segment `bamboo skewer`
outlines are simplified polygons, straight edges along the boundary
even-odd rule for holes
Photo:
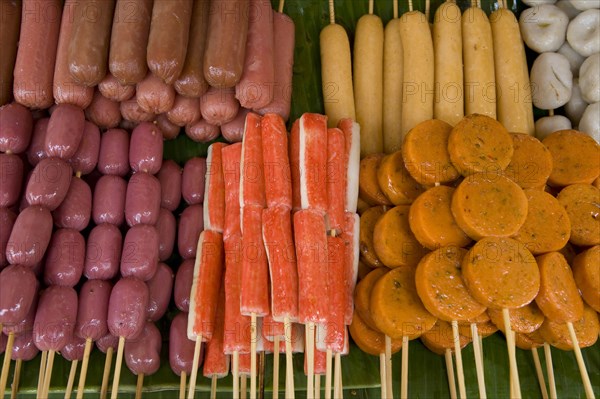
[[[7,383],[9,370],[10,368],[10,364],[14,342],[14,332],[9,332],[4,357],[1,371],[0,376],[0,398],[3,398],[4,396]],[[0,333],[2,331],[0,326]]]
[[[256,362],[257,346],[257,318],[256,313],[251,313],[251,347],[250,370],[250,399],[256,399],[256,384],[257,366]]]
[[[382,399],[383,398],[387,398],[387,393],[386,374],[386,358],[385,353],[381,353],[379,356],[380,371],[381,391],[380,390]]]
[[[575,332],[572,322],[567,322],[567,326],[574,349],[576,358],[583,383],[587,399],[594,399],[595,397],[591,384],[586,366],[582,355],[581,350],[578,339]]]
[[[458,382],[459,391],[459,395],[461,399],[466,399],[466,390],[464,376],[464,372],[463,368],[461,347],[460,343],[460,339],[458,329],[458,324],[456,320],[454,320],[451,322],[453,337],[456,363]]]
[[[72,360],[67,384],[65,388],[65,394],[64,398],[69,399],[71,396],[74,384],[77,368],[78,364],[78,360]]]
[[[265,386],[264,382],[265,372],[265,359],[266,359],[264,351],[261,351],[259,357],[258,362],[259,360],[258,367],[258,399],[264,399],[264,394]]]
[[[77,399],[83,399],[83,391],[84,391],[87,372],[92,345],[92,341],[89,337],[86,340],[83,357],[79,380],[77,392]]]
[[[101,385],[100,396],[101,399],[106,399],[108,391],[108,386],[111,367],[113,354],[113,347],[107,347],[105,362],[103,376]]]
[[[279,399],[279,365],[280,341],[279,336],[274,336],[274,343],[273,366],[273,393],[272,399]]]
[[[409,355],[408,351],[408,347],[409,343],[408,336],[403,336],[402,341],[402,351],[401,386],[401,393],[400,395],[401,399],[408,399],[408,355]]]
[[[457,397],[456,387],[455,380],[454,369],[451,350],[446,348],[445,355],[445,359],[448,379],[449,385],[450,399],[456,399]]]
[[[392,370],[391,337],[386,335],[385,338],[385,383],[386,387],[387,397],[393,399],[393,388],[392,384],[393,380],[392,375]]]
[[[341,363],[341,356],[339,352],[335,354],[334,378],[334,387],[335,385],[334,394],[336,399],[343,399],[343,386],[342,382]]]
[[[213,375],[211,379],[211,385],[210,398],[212,399],[216,399],[217,385],[217,376],[215,375]]]
[[[45,369],[47,361],[47,351],[43,351],[41,355],[40,362],[39,372],[38,377],[37,392],[41,394],[43,389],[44,383]]]
[[[185,399],[186,385],[186,375],[185,371],[182,371],[180,377],[180,378],[179,399]]]
[[[291,323],[289,317],[285,317],[284,320],[285,345],[286,351],[286,382],[285,395],[286,399],[294,399],[295,397],[294,379],[293,368],[293,364],[291,336]]]
[[[315,326],[313,322],[309,322],[306,326],[306,344],[307,366],[307,399],[314,399],[314,347],[315,343],[314,330]]]
[[[550,393],[550,399],[557,399],[557,394],[554,374],[552,358],[551,348],[548,343],[544,343],[544,353],[546,361],[546,369],[548,377],[548,381]]]
[[[22,359],[17,359],[15,363],[15,368],[13,378],[11,393],[11,399],[15,399],[17,396],[19,386],[21,370],[22,366]]]
[[[43,389],[42,390],[42,398],[48,398],[49,389],[50,385],[51,378],[53,366],[55,354],[56,353],[54,350],[50,350],[49,352],[48,350],[47,363],[45,369]]]
[[[543,399],[548,399],[548,394],[544,377],[538,353],[537,348],[532,348],[531,350],[535,368]]]
[[[234,350],[233,354],[232,359],[233,357],[232,363],[233,391],[233,397],[234,399],[238,399],[240,394],[240,389],[239,382],[240,384],[239,367],[239,352]]]
[[[510,318],[509,311],[507,308],[502,309],[508,349],[510,368],[511,383],[514,385],[514,397],[521,398],[521,392],[518,371],[516,359],[515,342],[513,332],[511,328]]]
[[[135,399],[141,399],[142,395],[143,382],[144,378],[144,374],[143,373],[139,373],[137,377],[137,382],[136,386]]]
[[[325,391],[325,399],[331,399],[331,395],[332,383],[331,379],[332,377],[332,353],[331,349],[327,349],[326,358],[326,368]]]
[[[246,374],[242,374],[240,378],[240,399],[246,399],[247,397],[247,376]]]
[[[485,399],[487,398],[484,373],[483,358],[481,346],[481,341],[478,333],[477,324],[475,323],[471,323],[471,333],[473,341],[474,354],[476,369],[478,385],[479,393],[481,399]]]
[[[319,374],[315,374],[314,393],[314,398],[316,399],[320,399],[320,390],[321,392],[320,385],[321,377]]]
[[[119,337],[119,346],[117,346],[117,360],[115,364],[115,372],[113,376],[113,380],[112,391],[110,394],[111,399],[116,399],[119,395],[119,382],[121,378],[121,367],[123,363],[123,351],[125,348],[125,337]]]
[[[202,339],[202,335],[198,335],[195,342],[193,361],[189,382],[188,399],[193,399],[194,397],[197,377],[199,362],[200,352]]]

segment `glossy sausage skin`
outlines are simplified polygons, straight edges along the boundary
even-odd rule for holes
[[[183,312],[189,312],[190,296],[193,279],[194,263],[194,259],[185,259],[180,265],[177,271],[174,286],[174,300],[177,308]]]
[[[198,98],[186,97],[179,95],[177,95],[171,109],[166,114],[170,122],[180,127],[193,124],[200,119],[200,105]]]
[[[82,275],[84,266],[86,245],[83,237],[78,231],[71,229],[58,229],[53,234],[47,252],[44,270],[44,281],[46,285],[55,285],[73,287],[78,283]]]
[[[205,177],[207,169],[205,158],[194,157],[188,160],[185,164],[183,170],[181,187],[183,200],[184,199],[188,205],[200,204],[204,201],[205,181]]]
[[[0,107],[0,125],[3,129],[0,129],[0,152],[11,152],[17,154],[24,152],[27,148],[31,139],[33,124],[33,120],[31,112],[23,105],[16,103],[11,103]]]
[[[61,350],[66,344],[72,340],[77,314],[78,300],[76,291],[72,287],[56,286],[51,286],[42,291],[39,302],[34,324],[34,341],[37,347],[42,351],[52,350],[57,351]]]
[[[171,257],[173,251],[176,233],[176,221],[174,216],[171,211],[161,208],[159,213],[159,217],[156,225],[159,235],[159,261],[163,262],[167,260]]]
[[[127,339],[134,339],[138,337],[144,328],[146,316],[146,310],[149,298],[149,292],[146,283],[134,277],[123,277],[115,285],[112,290],[109,301],[107,322],[110,333],[116,337],[123,337]]]
[[[200,109],[202,117],[208,123],[215,125],[220,126],[233,120],[237,114],[240,108],[240,103],[235,97],[235,90],[230,88],[220,89],[211,87],[200,99]]]
[[[122,118],[126,121],[134,122],[138,123],[145,122],[149,122],[155,119],[155,113],[148,112],[139,105],[137,101],[137,92],[136,95],[130,99],[126,101],[120,102],[120,110]]]
[[[163,263],[159,263],[155,274],[147,283],[149,291],[149,300],[147,310],[147,316],[148,320],[156,322],[163,317],[166,312],[171,296],[174,275],[170,267]]]
[[[84,266],[84,274],[86,278],[91,279],[109,280],[115,277],[119,271],[119,267],[122,249],[122,235],[120,231],[116,226],[106,223],[95,226],[91,231],[87,240],[86,256]]]
[[[17,216],[14,212],[7,208],[0,207],[0,271],[8,264],[7,260],[6,255],[7,244],[14,224]]]
[[[50,240],[52,232],[52,216],[49,210],[43,206],[33,205],[24,209],[18,216],[13,226],[6,248],[6,257],[9,263],[14,264],[21,264],[29,267],[33,267],[42,261]]]
[[[143,281],[147,281],[152,278],[157,269],[158,261],[158,251],[159,241],[158,232],[154,226],[144,225],[139,224],[132,227],[127,231],[123,244],[120,267],[121,274],[126,277],[131,276],[135,277]]]
[[[109,175],[126,176],[129,172],[129,135],[124,129],[111,129],[102,134],[97,168],[102,174]]]
[[[141,109],[147,113],[158,114],[166,112],[171,109],[175,100],[175,91],[172,85],[167,84],[160,78],[152,73],[148,73],[148,75],[140,82],[136,85],[136,96],[137,102]]]
[[[49,122],[49,118],[45,117],[36,121],[34,126],[30,144],[26,152],[28,161],[30,165],[35,167],[39,162],[42,159],[47,157],[45,150],[45,137],[47,130]]]
[[[158,177],[161,187],[161,207],[173,212],[179,205],[181,198],[182,170],[173,160],[164,160],[162,165],[157,177]]]
[[[35,358],[39,352],[39,349],[35,345],[33,338],[33,331],[28,331],[28,332],[15,336],[11,358],[12,360],[16,360],[29,361]]]
[[[221,133],[225,139],[230,143],[240,142],[242,141],[245,125],[246,116],[250,110],[246,108],[240,108],[235,118],[231,121],[220,126]]]
[[[73,156],[77,150],[82,139],[85,125],[85,116],[83,110],[76,106],[69,104],[59,104],[54,109],[51,115],[45,138],[45,150],[48,157],[56,157],[67,160]]]
[[[181,128],[170,121],[165,113],[156,116],[155,122],[157,126],[160,130],[163,136],[163,140],[170,140],[175,139],[179,135]]]
[[[99,92],[105,97],[113,101],[118,102],[129,100],[135,93],[135,85],[124,85],[113,75],[109,73],[104,78],[99,84],[98,87]],[[120,1],[118,1],[117,6],[119,5]]]
[[[109,58],[109,70],[122,85],[135,85],[146,76],[147,70],[146,55],[152,10],[152,0],[117,0],[112,29]]]
[[[186,125],[185,130],[186,135],[191,139],[196,142],[206,143],[216,139],[220,133],[219,126],[208,123],[205,119],[200,119],[192,125]]]
[[[73,334],[72,340],[65,345],[61,350],[61,354],[65,360],[70,361],[79,360],[80,362],[83,358],[85,347],[85,340]]]
[[[132,373],[136,375],[142,374],[145,375],[151,375],[157,372],[160,366],[160,355],[162,340],[160,332],[153,322],[150,321],[145,323],[141,333],[136,339],[126,341],[124,351],[124,355],[127,366]]]
[[[86,175],[92,172],[96,167],[98,159],[100,144],[100,130],[96,125],[88,121],[85,121],[83,133],[81,141],[77,150],[73,156],[68,161],[75,173],[75,174]]]
[[[108,309],[108,305],[113,284],[108,281],[94,279],[92,280],[87,280],[80,289],[79,294],[79,299],[78,310],[75,329],[75,334],[79,337],[85,339],[90,339],[93,341],[97,341],[108,333],[107,321]]]
[[[112,100],[102,95],[101,91],[95,90],[91,104],[86,108],[85,113],[87,119],[101,128],[111,129],[117,127],[121,121],[121,116],[120,103]]]
[[[125,212],[125,202],[127,186],[127,182],[122,177],[113,175],[103,175],[97,182],[94,191],[94,196],[92,212],[95,224],[108,223],[118,226],[123,224]]]
[[[58,158],[47,158],[40,161],[35,167],[27,184],[25,194],[28,204],[33,205],[43,205],[52,210],[56,209],[62,202],[66,196],[69,188],[72,176],[72,170],[68,163]]]
[[[102,353],[106,353],[109,348],[116,350],[118,346],[118,337],[113,336],[110,332],[101,338],[96,341],[96,345],[98,348]]]
[[[133,226],[139,224],[155,225],[158,219],[160,209],[161,191],[159,179],[147,173],[139,172],[133,175],[128,182],[125,203],[125,218],[128,225]]]
[[[7,325],[15,325],[25,319],[36,297],[36,293],[38,285],[37,279],[32,271],[29,267],[21,265],[12,265],[7,267],[0,272],[0,285],[2,288],[0,291],[0,324]]]
[[[39,298],[39,284],[36,280],[34,298],[27,314],[22,320],[15,324],[11,324],[3,325],[2,332],[6,335],[12,333],[16,336],[26,333],[31,333],[33,329],[35,317],[37,310],[37,306]]]
[[[1,14],[0,35],[3,45],[2,57],[0,57],[0,106],[9,102],[12,97],[13,81],[13,73],[17,52],[17,48],[21,23],[22,2],[19,0],[11,0],[9,1],[3,1],[0,6],[2,7]]]
[[[14,154],[10,154],[0,153],[0,207],[10,207],[16,204],[20,198],[21,188],[23,180],[23,162],[19,156]]]
[[[177,375],[180,376],[182,372],[189,374],[192,368],[194,347],[195,343],[187,338],[188,314],[183,312],[177,314],[171,323],[169,338],[169,363],[173,372]]]
[[[92,194],[89,185],[82,179],[73,177],[69,189],[65,198],[59,207],[53,213],[54,222],[57,227],[64,228],[74,229],[78,231],[82,231],[88,226],[90,219],[92,207]]]
[[[162,164],[163,148],[163,141],[162,134],[153,123],[144,122],[138,125],[132,132],[130,140],[129,153],[129,161],[131,169],[135,172],[145,172],[153,175],[159,172]]]
[[[200,234],[204,229],[203,210],[203,206],[199,204],[188,206],[182,213],[180,217],[178,236],[178,246],[179,254],[185,259],[192,258],[196,256],[197,245]]]

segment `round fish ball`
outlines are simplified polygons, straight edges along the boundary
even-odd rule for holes
[[[591,9],[581,13],[572,20],[568,25],[566,38],[573,49],[583,56],[587,57],[600,51],[600,10],[596,9]]]
[[[520,28],[523,39],[527,46],[536,52],[540,53],[558,50],[565,41],[566,33],[569,22],[568,16],[559,8],[551,4],[543,4],[524,10],[521,14],[519,21]]]
[[[588,105],[586,109],[581,118],[578,129],[592,137],[594,140],[600,144],[600,102],[596,102],[596,103]]]
[[[567,117],[560,115],[555,115],[539,118],[535,123],[535,135],[539,140],[543,140],[547,136],[555,132],[560,130],[571,129],[572,127],[571,121]]]
[[[532,86],[532,96],[534,105],[539,108],[548,110],[559,108],[568,102],[571,96],[572,84],[572,75],[569,62],[565,56],[557,53],[544,53],[539,55],[533,64],[531,71],[530,78]]]

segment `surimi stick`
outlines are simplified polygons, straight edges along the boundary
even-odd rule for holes
[[[352,317],[354,309],[354,292],[358,275],[359,251],[359,238],[360,218],[358,214],[353,212],[345,212],[344,228],[341,237],[344,241],[345,248],[344,275],[345,288],[346,292],[345,295],[346,299],[344,320],[346,325],[350,325],[352,321]]]
[[[403,70],[403,52],[402,43],[400,35],[400,21],[398,17],[398,0],[393,0],[393,19],[389,21],[385,28],[384,35],[383,66],[383,151],[388,154],[396,151],[400,149],[402,144],[402,102]]]
[[[221,286],[218,305],[218,310],[215,320],[215,329],[211,340],[208,342],[203,367],[203,375],[211,380],[211,398],[216,398],[216,393],[217,379],[226,377],[229,372],[230,359],[229,355],[225,354],[223,349],[224,337],[224,323],[225,315],[224,311],[225,303],[225,291],[224,286]]]
[[[327,117],[317,114],[304,113],[300,118],[299,131],[299,159],[300,181],[300,189],[301,205],[302,209],[313,209],[326,213],[328,207],[326,177],[327,171]]]
[[[228,145],[224,143],[213,143],[208,148],[207,159],[206,161],[207,167],[203,208],[204,218],[204,230],[212,230],[216,232],[222,233],[224,228],[225,220],[225,196],[224,181],[222,165],[222,150]]]
[[[345,210],[349,212],[356,212],[358,205],[358,197],[359,187],[358,180],[360,165],[360,125],[351,119],[341,119],[337,126],[344,133],[346,146],[346,156],[345,165],[347,172],[346,182],[347,186],[346,191],[346,195]]]
[[[265,196],[264,177],[262,168],[263,164],[261,121],[260,115],[250,112],[246,116],[245,126],[242,144],[240,172],[240,181],[239,198],[242,214],[244,206],[251,205],[265,207],[266,203]]]
[[[290,174],[290,162],[288,152],[288,139],[284,121],[278,114],[265,114],[261,121],[261,131],[263,158],[264,182],[266,207],[275,207],[279,206],[288,209],[292,209],[292,190]]]
[[[342,233],[345,220],[345,214],[344,216],[347,185],[346,178],[347,180],[346,157],[346,146],[344,133],[338,128],[329,128],[327,132],[327,195],[328,205],[327,212],[330,231],[338,235]]]

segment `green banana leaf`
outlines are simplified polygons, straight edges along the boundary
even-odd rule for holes
[[[319,32],[329,21],[327,0],[286,0],[284,11],[294,19],[296,26],[296,41],[291,122],[305,112],[324,112],[321,91],[319,47]],[[449,398],[448,381],[444,358],[429,351],[418,341],[411,341],[409,347],[409,398]],[[365,354],[352,344],[350,354],[342,359],[343,384],[346,398],[380,398],[379,361],[377,357]],[[506,340],[498,333],[483,340],[484,366],[488,398],[509,398],[509,370]],[[552,348],[552,355],[558,398],[584,398],[585,395],[574,353]],[[179,379],[170,369],[167,354],[168,342],[164,340],[161,369],[155,374],[145,377],[143,392],[145,398],[168,399],[178,397]],[[336,22],[346,28],[352,44],[356,20],[368,11],[368,0],[335,0]],[[532,353],[517,349],[517,358],[523,398],[542,398],[536,375]],[[165,158],[173,159],[181,164],[190,157],[206,155],[207,144],[196,143],[182,135],[176,139],[165,144]],[[95,349],[91,356],[85,392],[88,398],[97,398],[100,387],[105,356]],[[595,395],[600,398],[600,342],[582,351]],[[35,397],[40,356],[32,361],[25,363],[21,372],[19,397]],[[54,366],[50,397],[55,398],[63,397],[71,364],[57,355]],[[477,381],[472,346],[470,345],[462,351],[467,393],[468,397],[478,397]],[[136,378],[123,364],[119,398],[134,397]],[[305,381],[302,354],[294,357],[297,398],[305,397]],[[374,11],[385,23],[392,18],[392,0],[375,0]],[[265,368],[265,396],[271,398],[273,357],[267,356]],[[394,396],[398,398],[401,364],[400,353],[393,357]],[[231,376],[218,381],[218,398],[231,398]],[[199,376],[198,383],[199,397],[206,397],[210,387],[210,380]],[[483,0],[480,5],[489,13],[497,7],[494,2]],[[414,9],[425,11],[425,0],[414,0]],[[167,339],[169,322],[163,319],[159,326]],[[408,0],[400,0],[399,13],[408,11]],[[431,21],[440,0],[431,0]],[[508,0],[509,7],[517,12],[524,6]],[[285,376],[284,358],[280,357],[280,376]],[[470,5],[470,1],[459,0],[458,4],[464,9]],[[542,366],[545,370],[544,351],[540,351]],[[174,258],[170,265],[177,268],[178,260]],[[279,387],[283,390],[284,378],[281,378]],[[13,372],[12,368],[9,377],[9,387]],[[275,8],[279,2],[272,0]]]

